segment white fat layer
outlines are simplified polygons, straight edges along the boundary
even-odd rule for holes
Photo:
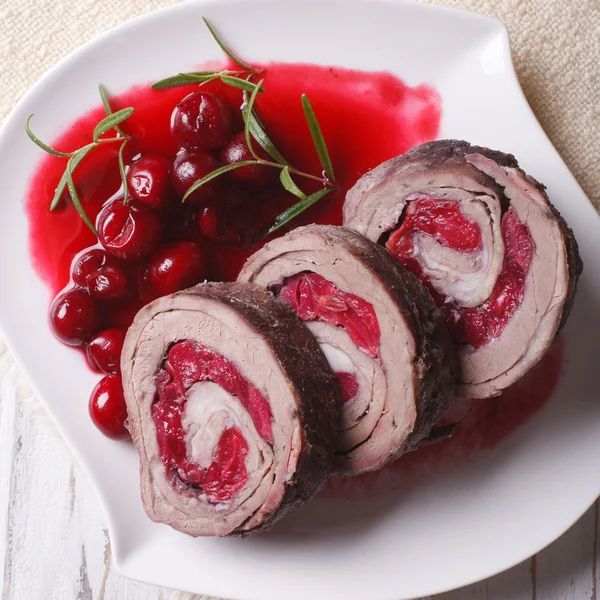
[[[348,354],[339,348],[327,343],[321,343],[320,346],[331,368],[334,373],[343,372],[353,373],[355,370],[355,366]]]
[[[224,431],[235,426],[240,427],[234,411],[234,405],[240,403],[236,399],[215,382],[205,381],[196,384],[190,388],[182,417],[182,426],[185,433],[185,439],[188,457],[195,463],[204,468],[208,468],[212,462],[220,439]]]

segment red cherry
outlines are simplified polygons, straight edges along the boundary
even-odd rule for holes
[[[93,298],[100,300],[121,300],[127,297],[129,293],[129,285],[126,273],[119,264],[117,259],[109,255],[103,250],[95,248],[79,256],[75,261],[72,268],[72,276],[75,283],[81,287],[85,287]]]
[[[132,197],[137,200],[144,203],[154,209],[164,209],[168,205],[171,193],[169,177],[169,172],[171,167],[171,163],[165,156],[150,154],[141,157],[131,165],[127,173],[128,188]]]
[[[72,268],[72,276],[75,283],[81,287],[86,287],[87,283],[87,277],[93,273],[97,272],[99,268],[106,263],[108,256],[104,250],[98,248],[94,248],[80,255],[74,262]]]
[[[211,154],[206,151],[198,149],[199,150],[185,150],[178,155],[175,160],[171,172],[171,182],[174,190],[181,199],[194,182],[202,178],[211,172],[220,167],[219,163]],[[190,204],[202,204],[208,201],[216,195],[221,186],[221,179],[218,177],[208,182],[199,188],[186,199],[186,202]]]
[[[229,187],[218,201],[214,201],[199,211],[197,217],[198,227],[203,237],[210,242],[235,245],[246,241],[257,228],[256,217],[256,208],[251,198],[243,190],[233,187]]]
[[[120,373],[120,357],[126,333],[124,329],[116,328],[111,328],[101,332],[91,339],[87,346],[86,350],[88,362],[92,368],[97,371],[101,371],[108,374],[116,374]]]
[[[211,93],[199,91],[188,95],[174,109],[171,120],[171,127],[172,133],[185,143],[194,146],[209,149],[215,149],[221,146],[232,133],[232,118],[230,109],[220,98]]]
[[[56,337],[65,344],[73,346],[79,346],[85,343],[90,337],[96,333],[100,325],[101,318],[94,301],[86,291],[76,288],[56,297],[50,308],[50,321],[52,329]]]
[[[96,385],[90,397],[89,410],[91,418],[94,423],[103,434],[113,439],[123,439],[129,437],[129,433],[125,426],[125,422],[127,418],[127,412],[122,385],[122,381],[120,375],[107,375]]]
[[[160,295],[167,295],[196,284],[207,278],[207,261],[204,251],[194,243],[185,241],[166,244],[158,248],[149,260],[148,267],[148,278],[155,291]]]
[[[272,167],[261,165],[251,165],[232,170],[227,173],[228,178],[235,182],[244,184],[249,188],[255,190],[261,189],[270,183],[277,171]],[[225,165],[255,159],[247,145],[244,132],[240,132],[233,135],[220,151],[220,161]],[[268,159],[267,155],[255,141],[253,147],[259,156],[264,159]]]
[[[92,274],[88,277],[87,288],[92,297],[102,300],[119,300],[127,297],[129,289],[128,284],[127,277],[124,271],[118,266],[108,265],[100,268],[97,272]]]
[[[112,254],[126,260],[136,260],[146,257],[155,249],[159,242],[162,234],[162,225],[156,213],[143,204],[132,200],[125,205],[122,198],[111,202],[103,208],[98,218],[98,237],[103,247]]]

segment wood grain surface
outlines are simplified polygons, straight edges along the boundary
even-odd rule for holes
[[[42,408],[24,397],[26,393],[8,377],[0,382],[0,600],[208,600],[208,598],[159,588],[130,580],[122,576],[112,567],[109,539],[100,505],[86,477],[82,474]],[[597,503],[561,538],[533,558],[497,576],[471,586],[433,597],[426,600],[597,600],[597,573],[598,507]]]

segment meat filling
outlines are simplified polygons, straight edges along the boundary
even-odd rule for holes
[[[235,415],[226,409],[226,401],[212,406],[213,414],[205,415],[212,405],[206,399],[216,396],[233,397],[239,401],[250,416],[259,435],[269,444],[273,441],[271,424],[272,416],[269,404],[262,394],[244,378],[233,364],[221,355],[193,341],[184,340],[176,342],[170,349],[166,360],[156,376],[157,388],[157,399],[152,407],[152,417],[156,427],[161,459],[170,477],[202,491],[210,503],[230,502],[245,484],[248,478],[245,460],[248,454],[248,444],[236,421]]]
[[[334,284],[318,274],[310,272],[301,272],[287,279],[279,293],[280,297],[286,301],[303,321],[320,321],[345,329],[353,343],[363,352],[375,360],[379,357],[380,329],[373,306],[365,300],[356,295],[338,289]],[[357,397],[359,390],[359,382],[350,358],[338,349],[326,344],[320,344],[338,381],[344,404]]]
[[[430,290],[436,302],[443,310],[453,338],[457,341],[477,348],[485,346],[500,336],[506,325],[522,302],[527,274],[532,260],[534,247],[532,238],[528,228],[522,224],[512,208],[502,216],[501,231],[505,252],[502,268],[490,295],[483,303],[474,307],[463,306],[453,298],[435,288],[430,277],[423,267],[417,241],[420,236],[427,236],[442,246],[471,257],[474,262],[479,262],[483,248],[482,235],[476,223],[461,212],[457,202],[423,196],[413,200],[408,204],[405,217],[401,225],[391,233],[386,243],[387,250],[404,266],[418,276]]]
[[[345,329],[356,346],[373,358],[377,358],[379,354],[380,330],[376,315],[372,305],[362,298],[354,294],[339,290],[334,284],[318,274],[310,272],[301,272],[287,279],[279,294],[294,310],[303,321],[312,321],[319,320]]]

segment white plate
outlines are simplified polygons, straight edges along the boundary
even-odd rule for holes
[[[228,598],[266,600],[356,600],[401,599],[440,592],[490,576],[525,559],[558,537],[582,514],[600,493],[600,405],[595,374],[600,348],[598,317],[600,302],[600,219],[537,123],[525,100],[512,68],[506,31],[499,22],[462,12],[412,3],[352,1],[309,2],[272,0],[221,1],[180,4],[128,23],[88,44],[54,68],[23,99],[0,133],[0,282],[0,324],[3,335],[92,481],[105,505],[117,568],[128,576],[161,585]],[[139,497],[137,455],[128,444],[111,442],[96,431],[87,414],[87,400],[96,378],[84,365],[80,355],[56,342],[47,326],[48,292],[32,269],[27,252],[27,224],[21,200],[41,153],[26,137],[23,126],[27,114],[36,113],[36,133],[49,141],[77,116],[98,103],[96,83],[103,82],[114,92],[182,70],[220,54],[199,20],[202,14],[210,18],[247,60],[310,62],[393,72],[410,84],[433,83],[443,98],[442,137],[454,137],[515,153],[526,170],[547,184],[550,197],[575,231],[587,267],[567,330],[567,371],[553,400],[541,414],[494,451],[395,498],[360,502],[316,500],[283,521],[272,533],[250,539],[192,539],[146,519]]]

